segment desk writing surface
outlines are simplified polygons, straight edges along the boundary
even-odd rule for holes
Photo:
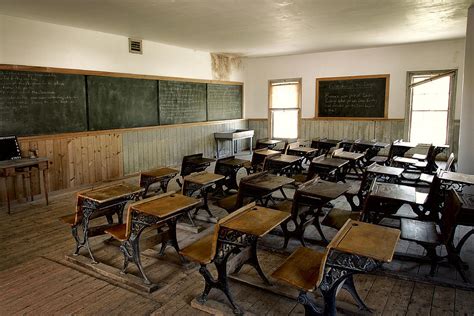
[[[349,163],[349,161],[345,159],[333,158],[329,158],[319,159],[319,160],[315,158],[312,162],[313,163],[317,165],[328,166],[338,168],[340,168]]]
[[[280,154],[282,154],[278,151],[268,149],[264,149],[262,150],[255,150],[254,152],[254,156],[255,154],[259,155],[266,156]]]
[[[392,260],[400,234],[400,230],[396,229],[368,223],[356,221],[349,219],[339,231],[329,244],[327,249],[331,248],[343,252],[354,254],[361,256],[372,258],[379,261],[388,262]]]
[[[465,174],[456,172],[446,171],[441,171],[439,174],[439,178],[442,180],[448,181],[457,182],[465,184],[472,185],[474,184],[474,175]]]
[[[184,180],[190,182],[199,184],[204,185],[215,182],[221,180],[225,178],[225,176],[218,174],[211,173],[205,172],[201,172],[203,173],[198,173],[189,175],[184,177]]]
[[[277,162],[292,163],[296,162],[302,158],[299,156],[290,155],[284,154],[282,154],[277,156],[268,158],[269,160]]]
[[[415,203],[416,199],[416,191],[415,187],[408,186],[389,183],[377,183],[371,195],[371,196],[393,200],[396,200],[409,203]]]
[[[271,174],[266,174],[264,175],[259,177],[253,178],[245,182],[247,186],[248,185],[260,189],[272,191],[276,190],[285,185],[291,184],[295,181],[294,179],[283,176],[279,176]]]
[[[343,151],[343,152],[337,154],[333,157],[339,158],[351,160],[358,160],[364,157],[366,155],[362,153],[359,153]]]
[[[292,151],[304,153],[311,153],[317,151],[317,149],[309,147],[298,147],[294,148],[288,149],[288,151]]]
[[[144,176],[153,177],[157,178],[166,176],[174,174],[177,174],[179,171],[176,169],[165,167],[161,167],[163,168],[159,168],[147,171],[140,173]]]
[[[349,190],[351,186],[347,184],[340,183],[336,183],[323,180],[319,180],[319,181],[311,185],[305,187],[302,189],[297,190],[306,195],[307,195],[319,198],[335,199]]]
[[[235,158],[231,158],[233,159],[229,159],[221,161],[220,163],[224,165],[231,166],[241,166],[246,163],[250,161],[247,160]]]
[[[283,141],[271,139],[266,139],[268,140],[258,140],[259,145],[260,144],[271,145],[275,145]]]
[[[220,226],[247,234],[261,237],[265,235],[290,217],[289,213],[267,208],[258,206],[254,206],[249,210],[238,215],[228,221],[225,222]]]
[[[177,212],[196,206],[200,203],[200,200],[192,197],[185,196],[179,193],[169,194],[171,195],[161,196],[156,196],[130,205],[131,209],[139,212],[144,213],[155,216],[159,218],[164,218],[169,216]]]
[[[372,167],[367,169],[367,171],[372,173],[384,175],[394,176],[398,177],[403,173],[404,169],[402,168],[387,166],[383,166],[376,164],[376,165]]]
[[[393,146],[398,147],[402,147],[413,148],[417,146],[417,143],[407,142],[396,142],[398,143],[394,143]]]
[[[78,196],[92,200],[97,202],[102,203],[110,201],[114,199],[121,198],[125,196],[143,191],[143,188],[133,185],[125,183],[118,184],[109,186],[102,188],[95,189],[78,194]]]

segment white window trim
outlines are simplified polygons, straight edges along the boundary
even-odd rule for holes
[[[290,78],[288,79],[275,79],[269,80],[268,85],[268,138],[273,139],[280,139],[278,138],[273,138],[272,112],[275,111],[289,110],[293,110],[297,109],[298,111],[297,134],[297,138],[301,137],[300,136],[301,124],[301,114],[302,92],[302,78]],[[298,83],[298,108],[278,108],[272,109],[272,86],[276,83]]]

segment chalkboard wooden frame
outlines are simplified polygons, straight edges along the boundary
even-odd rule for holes
[[[241,98],[241,117],[237,120],[242,120],[245,107],[243,100],[244,86],[243,82],[203,79],[197,79],[178,77],[159,76],[138,74],[124,73],[109,72],[88,70],[50,67],[20,65],[4,64],[0,64],[0,70],[5,71],[14,71],[40,73],[64,74],[73,75],[79,75],[84,76],[84,81],[86,92],[86,120],[87,126],[82,131],[67,131],[55,133],[50,133],[43,131],[31,134],[20,135],[26,137],[32,137],[46,135],[62,135],[82,133],[98,132],[122,130],[140,129],[160,126],[159,117],[157,124],[152,126],[144,126],[117,128],[92,130],[89,125],[90,121],[89,114],[89,102],[87,94],[87,77],[91,76],[117,78],[142,79],[159,82],[162,81],[179,81],[189,83],[200,83],[207,84],[230,85],[241,86],[242,95]],[[224,119],[211,122],[208,118],[208,106],[206,97],[206,119],[202,121],[187,123],[173,123],[167,126],[193,125],[228,121],[236,120],[238,119]]]
[[[390,74],[379,74],[375,75],[370,75],[350,76],[334,77],[316,78],[315,99],[315,115],[314,119],[321,119],[325,120],[329,119],[346,120],[364,120],[368,119],[373,120],[384,120],[388,119],[389,88],[390,86]],[[385,88],[384,111],[384,117],[378,116],[350,117],[348,116],[320,116],[319,106],[320,82],[325,81],[355,80],[360,79],[376,79],[382,78],[385,79]]]

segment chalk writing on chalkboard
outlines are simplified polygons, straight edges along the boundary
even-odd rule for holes
[[[85,97],[84,76],[78,75],[13,71],[0,71],[0,134],[31,135],[41,133],[49,134],[53,133],[83,131],[87,129],[86,105]]]
[[[208,84],[207,91],[208,116],[208,120],[216,120],[237,119],[242,118],[242,86],[240,85]]]
[[[207,117],[206,90],[206,83],[195,83],[176,81],[159,81],[159,110],[160,124],[174,124],[206,121]]]
[[[374,76],[331,78],[327,78],[317,79],[317,87],[316,110],[319,117],[353,117],[384,118],[386,115],[386,109],[388,101],[388,83],[389,75]]]

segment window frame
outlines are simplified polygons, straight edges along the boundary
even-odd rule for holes
[[[446,139],[446,144],[450,145],[451,151],[453,146],[454,132],[454,117],[456,102],[457,79],[458,73],[458,69],[444,69],[442,70],[412,71],[407,71],[406,84],[406,106],[405,119],[404,138],[410,141],[411,128],[412,116],[412,106],[413,98],[411,84],[412,86],[412,78],[415,76],[426,75],[435,75],[433,76],[444,74],[451,73],[453,74],[447,75],[453,78],[450,81],[448,104],[447,116]]]
[[[292,110],[297,110],[298,115],[297,116],[297,135],[296,139],[298,139],[300,135],[301,125],[301,116],[302,94],[302,78],[289,78],[285,79],[274,79],[268,80],[268,130],[267,135],[268,133],[268,138],[281,140],[286,138],[273,138],[273,117],[272,113],[275,111]],[[272,92],[273,84],[278,83],[286,83],[286,82],[290,83],[291,82],[297,82],[298,104],[297,108],[272,108]]]

